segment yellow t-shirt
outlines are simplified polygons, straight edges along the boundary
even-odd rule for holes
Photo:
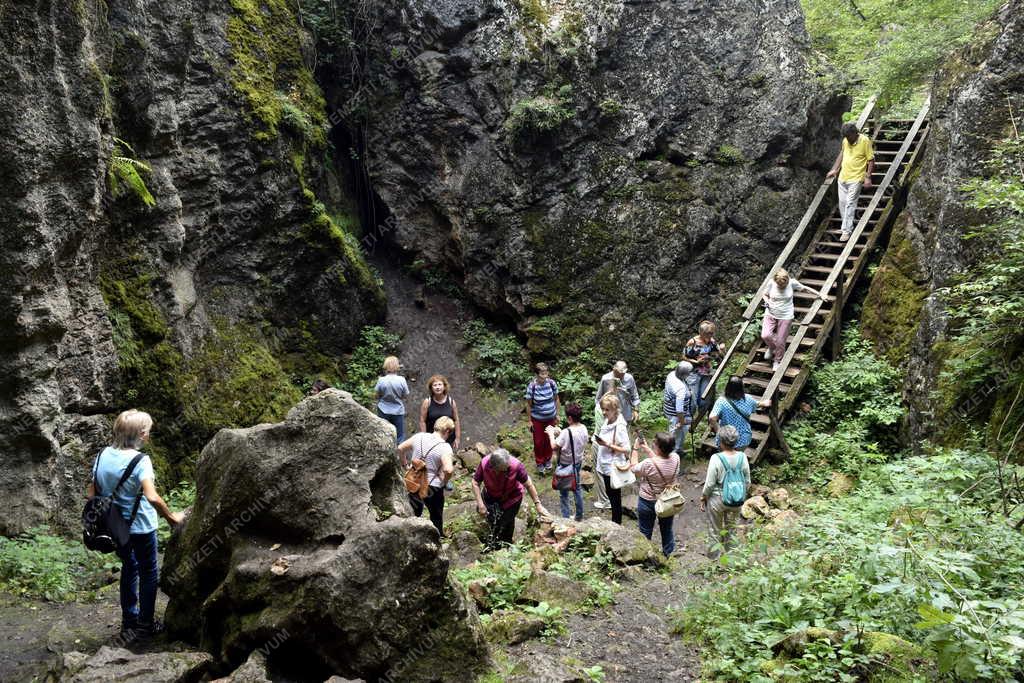
[[[868,161],[873,160],[874,156],[871,141],[866,135],[860,134],[857,142],[851,145],[845,137],[842,141],[842,149],[843,155],[839,180],[846,182],[852,182],[863,181],[866,175],[866,169]]]

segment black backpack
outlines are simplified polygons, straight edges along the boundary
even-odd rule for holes
[[[139,453],[130,461],[114,489],[107,495],[103,495],[96,478],[100,456],[97,457],[93,475],[93,480],[96,492],[86,503],[82,513],[83,527],[83,543],[89,549],[103,553],[112,553],[127,546],[130,538],[130,529],[138,510],[142,496],[141,489],[135,500],[130,518],[126,520],[112,498],[130,476],[144,455]]]

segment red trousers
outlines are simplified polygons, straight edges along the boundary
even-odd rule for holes
[[[539,420],[531,416],[531,423],[533,436],[535,461],[538,466],[546,465],[552,458],[552,450],[549,437],[544,430],[547,426],[559,424],[557,418],[551,418],[547,420]]]

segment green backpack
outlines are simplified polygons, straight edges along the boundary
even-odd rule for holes
[[[738,458],[735,466],[730,466],[722,452],[717,454],[725,470],[722,486],[722,503],[728,507],[739,507],[743,505],[746,499],[747,489],[742,470],[742,461],[745,456],[741,453]]]

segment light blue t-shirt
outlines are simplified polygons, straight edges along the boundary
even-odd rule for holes
[[[101,452],[93,466],[95,484],[100,494],[108,496],[118,482],[126,467],[139,451],[130,449],[120,450],[108,446]],[[126,520],[131,516],[131,512],[136,496],[142,491],[142,481],[146,479],[155,481],[152,464],[149,456],[144,456],[136,466],[132,474],[125,482],[114,497],[114,501]],[[158,525],[158,516],[156,511],[143,495],[130,531],[134,535],[154,532]]]
[[[410,392],[405,378],[396,374],[389,374],[378,378],[375,390],[379,400],[377,406],[381,413],[388,415],[405,415],[406,411],[403,399],[408,396]]]

